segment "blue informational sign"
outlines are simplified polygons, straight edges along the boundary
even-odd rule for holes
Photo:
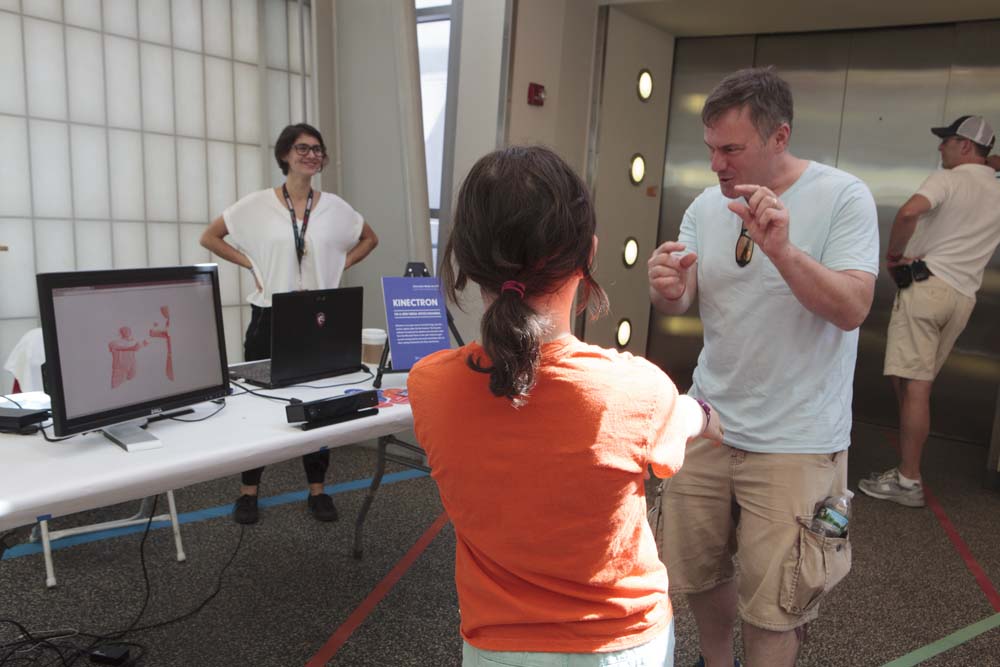
[[[450,344],[444,298],[438,279],[433,277],[382,277],[382,283],[393,371],[409,370],[418,360],[436,351],[449,348]]]

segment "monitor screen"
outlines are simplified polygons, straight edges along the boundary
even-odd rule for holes
[[[60,436],[94,429],[227,395],[229,384],[222,323],[217,268],[214,264],[178,267],[43,274],[37,276],[46,359],[45,382],[51,398],[55,434]]]

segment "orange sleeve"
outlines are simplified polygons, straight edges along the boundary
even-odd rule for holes
[[[683,417],[683,411],[678,409],[678,392],[673,382],[662,371],[653,386],[650,415],[650,434],[648,444],[648,458],[654,474],[661,479],[673,476],[682,467],[686,445],[689,435],[689,425]]]

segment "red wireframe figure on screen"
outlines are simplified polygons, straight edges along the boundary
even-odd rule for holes
[[[160,312],[166,319],[164,327],[160,329],[158,321],[149,332],[150,336],[156,338],[163,338],[166,342],[167,349],[165,370],[165,374],[168,379],[174,381],[174,376],[172,362],[172,351],[171,340],[169,332],[170,317],[168,306],[160,306]]]
[[[119,330],[119,339],[113,340],[107,345],[112,356],[112,364],[111,387],[113,389],[119,386],[122,382],[134,379],[136,372],[136,361],[135,352],[149,343],[145,340],[140,342],[133,339],[130,327],[122,326]]]

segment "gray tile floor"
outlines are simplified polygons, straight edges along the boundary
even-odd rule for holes
[[[432,480],[424,477],[383,485],[367,522],[364,559],[351,558],[352,527],[365,491],[347,491],[334,495],[342,519],[334,524],[319,524],[306,513],[304,499],[263,509],[260,524],[242,530],[228,515],[182,525],[187,561],[177,563],[169,530],[152,530],[144,549],[151,594],[140,627],[191,612],[213,592],[220,572],[239,544],[234,560],[223,576],[219,593],[195,615],[163,627],[130,633],[125,639],[145,645],[144,665],[151,667],[256,665],[260,667],[306,665],[442,512]],[[933,513],[875,501],[858,494],[852,524],[853,572],[829,597],[799,660],[800,666],[882,666],[996,613]],[[58,587],[45,588],[42,555],[9,556],[0,563],[0,618],[14,619],[33,632],[69,628],[101,635],[130,625],[142,607],[145,588],[139,553],[140,533],[60,549],[54,554]],[[447,666],[460,664],[459,614],[453,584],[454,532],[447,525],[326,664],[353,666]],[[926,482],[993,586],[1000,587],[1000,493],[982,487],[985,448],[933,439],[927,456]],[[888,430],[857,424],[850,460],[852,489],[861,475],[895,463]],[[1000,666],[1000,628],[996,628],[919,664]],[[232,477],[175,491],[181,514],[230,505],[239,481]],[[334,450],[329,484],[369,478],[374,466],[374,451],[363,446]],[[298,460],[268,467],[261,490],[264,497],[304,490],[304,477]],[[679,667],[692,665],[698,654],[693,620],[682,596],[675,596]],[[133,513],[137,503],[57,519],[54,528]],[[51,653],[32,663],[29,653],[11,657],[7,665],[63,664]],[[9,624],[0,624],[0,645],[17,635]]]

